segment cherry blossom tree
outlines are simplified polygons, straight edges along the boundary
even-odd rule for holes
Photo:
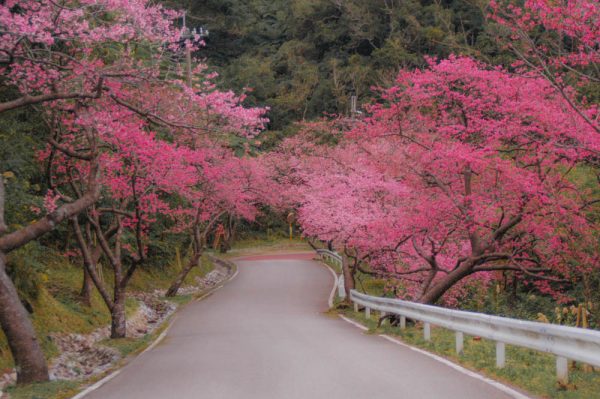
[[[9,230],[0,211],[0,276],[2,281],[0,321],[10,343],[17,367],[19,383],[46,380],[48,376],[45,361],[26,311],[20,303],[14,286],[4,271],[4,255],[51,230],[61,222],[70,219],[81,247],[86,269],[97,285],[113,316],[113,337],[124,334],[123,304],[125,288],[134,271],[145,257],[144,239],[154,214],[168,209],[163,195],[186,193],[195,182],[182,177],[198,173],[193,165],[171,160],[188,159],[180,155],[183,147],[193,148],[210,134],[223,139],[232,134],[252,135],[262,128],[264,109],[245,109],[242,105],[243,98],[231,92],[218,91],[204,72],[205,66],[199,65],[192,71],[201,77],[189,86],[183,83],[181,67],[173,59],[182,46],[193,47],[191,40],[182,41],[181,31],[173,23],[178,14],[146,1],[38,1],[4,1],[0,6],[0,70],[4,78],[2,82],[13,94],[13,98],[0,104],[0,113],[25,106],[44,105],[43,113],[49,124],[48,151],[41,157],[47,165],[50,188],[46,200],[46,214],[27,226],[16,230]],[[107,258],[114,271],[116,284],[113,298],[93,275],[100,252]],[[0,180],[0,210],[3,211],[4,187]],[[92,236],[98,239],[99,247],[89,246]],[[123,258],[129,267],[125,272]]]
[[[137,82],[147,82],[156,78],[160,59],[179,39],[179,30],[173,27],[172,20],[177,14],[143,0],[133,1],[100,1],[58,2],[41,0],[37,1],[5,1],[0,4],[0,70],[3,76],[2,84],[13,94],[13,98],[0,104],[0,112],[6,112],[23,106],[38,105],[74,113],[100,99],[116,97],[123,83],[133,85]],[[54,133],[47,139],[59,152],[88,161],[86,192],[72,201],[57,201],[57,196],[48,196],[48,213],[27,226],[9,230],[2,211],[0,218],[0,323],[8,339],[16,364],[19,383],[48,380],[47,366],[27,313],[20,303],[14,286],[5,272],[5,254],[39,237],[55,228],[59,223],[76,215],[94,203],[100,196],[100,186],[97,178],[99,150],[95,131],[89,130],[83,133],[86,143],[83,150],[64,147],[55,140]],[[144,49],[154,49],[156,56],[143,62],[136,52]],[[4,182],[0,180],[0,204],[4,201]]]
[[[208,235],[215,229],[217,222],[226,216],[253,220],[258,212],[258,205],[267,201],[267,197],[271,196],[272,192],[268,188],[270,184],[259,160],[254,158],[237,158],[228,149],[220,149],[217,154],[213,154],[211,159],[206,160],[210,164],[198,169],[199,180],[194,187],[195,191],[187,198],[186,205],[179,210],[179,218],[178,229],[189,231],[192,241],[192,253],[186,265],[180,272],[167,291],[166,296],[175,296],[189,273],[194,267],[198,266],[202,255],[206,247]]]
[[[138,97],[138,87],[122,89],[118,97],[99,100],[97,106],[87,108],[89,113],[76,121],[77,130],[95,130],[102,145],[98,163],[102,199],[87,209],[82,218],[72,217],[72,224],[82,255],[86,273],[98,289],[112,316],[111,336],[116,339],[126,335],[125,302],[127,285],[136,270],[146,259],[146,239],[158,215],[170,218],[181,225],[190,213],[194,215],[193,236],[197,248],[189,264],[169,292],[173,295],[191,268],[196,265],[202,253],[204,239],[200,238],[199,226],[206,221],[205,236],[223,211],[235,210],[242,216],[254,217],[245,206],[242,181],[233,181],[233,176],[241,161],[223,146],[229,134],[252,136],[264,122],[261,109],[249,110],[241,106],[241,98],[230,93],[219,92],[208,82],[199,89],[191,90],[177,82],[161,86],[154,84],[150,96]],[[53,156],[52,147],[46,156],[55,172],[55,190],[62,199],[66,199],[64,187],[76,197],[87,190],[85,186],[89,170],[88,164],[79,157]],[[107,259],[114,274],[112,293],[98,275],[96,268],[99,252]],[[81,148],[81,134],[62,136],[61,143],[64,148]],[[172,197],[180,198],[189,207],[184,210],[173,207]],[[166,99],[178,98],[181,102],[174,104]],[[117,105],[107,108],[105,101]],[[158,127],[163,137],[156,131],[151,127]],[[67,124],[63,118],[61,125]]]
[[[573,97],[571,86],[590,87],[590,90],[582,90],[584,94],[598,89],[600,82],[600,28],[598,22],[600,18],[600,4],[594,0],[527,0],[523,2],[517,2],[510,0],[495,0],[490,3],[492,20],[498,22],[505,32],[503,39],[506,44],[517,56],[519,60],[514,66],[520,69],[531,71],[545,78],[562,96],[572,109],[592,127],[596,134],[600,133],[598,110],[591,112],[586,102],[590,99]],[[590,100],[597,102],[598,98]]]
[[[539,290],[553,292],[553,284],[568,284],[576,279],[576,269],[599,266],[594,249],[593,227],[586,213],[595,199],[570,178],[578,163],[598,150],[599,143],[592,127],[569,107],[545,79],[511,74],[501,69],[487,67],[467,58],[453,58],[438,63],[433,61],[426,71],[401,71],[395,86],[382,92],[382,101],[369,109],[369,116],[349,129],[336,148],[289,142],[275,161],[288,177],[284,183],[297,187],[299,220],[305,233],[350,249],[354,258],[368,260],[372,268],[403,281],[402,297],[430,304],[443,298],[448,305],[455,304],[464,286],[475,278],[484,284],[493,271],[506,271],[535,280]]]
[[[155,139],[152,134],[137,130],[139,126],[137,121],[130,124],[124,123],[122,130],[104,138],[103,142],[111,147],[111,151],[103,154],[100,159],[103,193],[103,199],[83,213],[83,229],[77,217],[72,218],[72,224],[83,258],[86,270],[100,293],[111,313],[111,337],[116,338],[124,337],[126,333],[125,310],[126,288],[136,269],[147,260],[147,236],[158,215],[169,216],[171,209],[167,200],[169,195],[176,195],[185,190],[194,183],[196,171],[192,166],[183,162],[177,148],[171,144]],[[114,275],[112,290],[109,290],[105,283],[98,275],[93,254],[96,240]],[[120,120],[125,121],[127,117],[121,116]]]

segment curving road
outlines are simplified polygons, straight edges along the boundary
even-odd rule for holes
[[[236,262],[239,267],[239,275],[220,290],[204,300],[190,304],[179,313],[175,322],[162,342],[127,365],[117,376],[86,396],[85,399],[238,399],[310,399],[441,398],[450,399],[509,398],[507,394],[482,381],[464,374],[428,357],[375,336],[365,334],[341,319],[326,315],[327,301],[332,285],[332,276],[326,268],[310,259],[312,254],[291,256],[247,258]]]

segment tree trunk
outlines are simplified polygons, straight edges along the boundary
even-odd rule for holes
[[[214,216],[212,220],[207,224],[202,232],[200,230],[200,217],[201,213],[199,207],[197,214],[195,223],[192,230],[192,243],[193,253],[191,258],[185,268],[180,273],[167,291],[166,296],[169,297],[174,297],[192,268],[198,265],[206,244],[206,238],[210,231],[214,225],[224,213],[224,211]]]
[[[446,275],[432,286],[428,291],[424,293],[418,301],[419,303],[428,304],[434,304],[450,289],[458,282],[462,279],[470,275],[474,266],[471,262],[467,261],[450,273]]]
[[[185,279],[191,270],[199,264],[202,253],[201,251],[195,251],[191,258],[187,264],[180,272],[170,287],[167,291],[166,296],[169,297],[173,297],[177,295],[177,291],[179,290]]]
[[[115,289],[116,291],[113,306],[111,310],[111,338],[126,338],[126,325],[125,302],[125,292],[116,286]]]
[[[100,247],[94,247],[90,244],[86,249],[88,252],[83,255],[83,277],[82,288],[80,294],[83,303],[87,305],[88,307],[91,306],[91,300],[94,284],[93,278],[90,273],[90,269],[95,270],[98,276],[98,263],[102,255],[102,251]],[[86,245],[81,236],[81,241],[80,243],[76,233],[80,249],[82,245]]]
[[[82,302],[85,306],[89,307],[91,306],[91,302],[92,288],[93,282],[89,273],[87,267],[83,266],[83,276],[82,287],[80,293],[80,297]]]
[[[350,265],[348,256],[344,253],[342,253],[342,271],[344,279],[344,287],[346,295],[347,300],[351,299],[350,298],[350,291],[355,289],[355,283],[354,274]]]
[[[22,304],[20,300],[16,289],[12,281],[6,272],[4,255],[0,253],[0,325],[7,338],[15,364],[17,371],[17,384],[24,384],[36,382],[49,381],[48,369],[45,358],[27,311]]]

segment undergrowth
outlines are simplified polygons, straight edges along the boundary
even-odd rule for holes
[[[91,306],[84,305],[79,294],[81,287],[83,273],[81,266],[70,263],[68,258],[55,254],[49,253],[46,257],[45,265],[38,283],[35,297],[28,300],[32,310],[32,320],[46,357],[50,360],[59,354],[56,346],[52,343],[51,334],[58,333],[70,333],[87,334],[110,323],[110,314],[96,289],[93,290]],[[127,292],[151,292],[157,289],[165,289],[170,285],[185,262],[184,258],[180,263],[175,261],[170,265],[141,268],[135,272]],[[13,368],[13,361],[4,335],[0,329],[0,374]],[[184,285],[195,284],[195,279],[203,276],[212,270],[213,266],[207,257],[203,257],[200,267],[193,268],[185,280]],[[135,298],[128,297],[126,303],[126,313],[128,317],[134,315],[139,305]],[[107,267],[103,267],[102,274],[110,287],[111,281],[111,270]],[[178,303],[184,303],[189,300],[191,296],[184,296],[172,300]],[[61,387],[60,383],[52,386]]]

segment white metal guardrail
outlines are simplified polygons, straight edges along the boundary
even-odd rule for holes
[[[552,354],[556,356],[557,379],[565,384],[568,380],[568,361],[573,360],[600,367],[600,331],[544,323],[521,320],[465,311],[456,310],[395,299],[371,296],[352,290],[349,298],[354,304],[354,310],[358,311],[359,305],[364,306],[367,318],[369,318],[372,310],[380,311],[381,317],[391,313],[400,317],[400,328],[406,328],[406,318],[423,322],[424,340],[431,340],[431,325],[446,328],[455,332],[456,340],[456,353],[462,353],[464,346],[464,334],[485,338],[496,342],[496,366],[500,368],[505,367],[505,345],[509,344]],[[341,263],[341,255],[325,250],[318,250],[319,255]]]
[[[431,324],[455,331],[456,335],[456,353],[461,353],[463,349],[463,333],[496,341],[496,366],[502,368],[505,364],[505,343],[549,353],[556,355],[557,379],[562,382],[568,382],[568,360],[574,360],[600,367],[600,331],[507,318],[466,311],[461,311],[389,298],[374,297],[351,290],[350,300],[355,303],[355,312],[359,305],[365,306],[366,317],[370,317],[371,310],[376,310],[384,314],[394,314],[400,316],[400,327],[405,328],[407,318],[424,322],[424,340],[431,340]]]
[[[334,263],[338,265],[341,270],[342,266],[342,257],[338,254],[334,252],[324,249],[317,249],[316,251],[319,256],[325,261],[329,261],[330,263]],[[346,298],[346,294],[345,290],[343,273],[337,276],[337,280],[336,284],[338,289],[338,297],[342,298],[342,299]]]

